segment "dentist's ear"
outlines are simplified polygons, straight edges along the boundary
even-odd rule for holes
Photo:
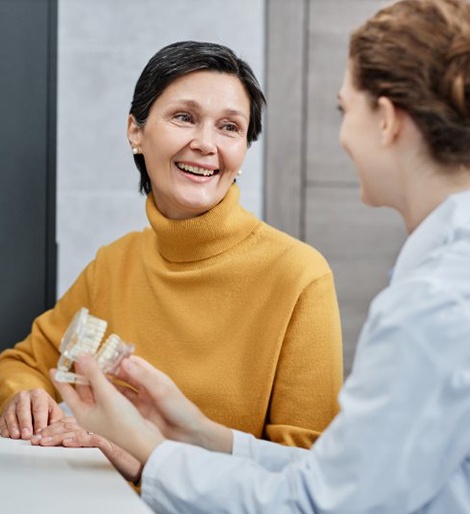
[[[381,97],[377,100],[379,112],[379,128],[381,135],[381,140],[383,145],[386,146],[395,141],[397,137],[400,133],[403,125],[402,112],[388,97]]]

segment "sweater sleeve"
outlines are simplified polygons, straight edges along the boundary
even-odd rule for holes
[[[58,349],[64,332],[75,314],[82,306],[90,309],[91,301],[91,284],[93,283],[94,263],[91,263],[80,275],[72,286],[51,310],[45,312],[34,320],[30,334],[23,340],[10,349],[3,351],[0,355],[0,413],[11,398],[20,391],[38,388],[46,390],[57,401],[61,400],[49,378],[49,370],[57,365],[58,359],[60,354]]]
[[[337,397],[342,384],[343,373],[340,317],[332,273],[328,272],[308,285],[300,295],[293,312],[284,338],[276,372],[264,437],[272,441],[287,445],[309,448],[338,412]]]

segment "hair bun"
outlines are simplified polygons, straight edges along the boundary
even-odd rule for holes
[[[470,121],[470,33],[465,37],[459,35],[453,42],[447,53],[447,60],[448,64],[446,72],[443,78],[443,82],[444,90],[448,93],[451,103],[459,114],[468,121]]]

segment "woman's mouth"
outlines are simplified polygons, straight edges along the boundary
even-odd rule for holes
[[[176,162],[175,165],[181,170],[187,173],[198,176],[202,176],[209,177],[215,175],[220,171],[217,169],[210,169],[198,166],[181,163]]]

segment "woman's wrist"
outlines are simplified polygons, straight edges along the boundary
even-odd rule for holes
[[[197,444],[206,449],[231,454],[233,447],[233,432],[228,428],[207,418],[201,431],[200,431]]]
[[[126,450],[141,463],[142,467],[145,466],[148,459],[157,446],[159,446],[165,439],[161,434],[155,431],[149,430],[136,436],[132,442],[126,441]]]
[[[116,445],[102,438],[106,444],[102,443],[98,446],[104,454],[125,479],[137,486],[140,481],[142,472],[144,465],[128,452]]]

